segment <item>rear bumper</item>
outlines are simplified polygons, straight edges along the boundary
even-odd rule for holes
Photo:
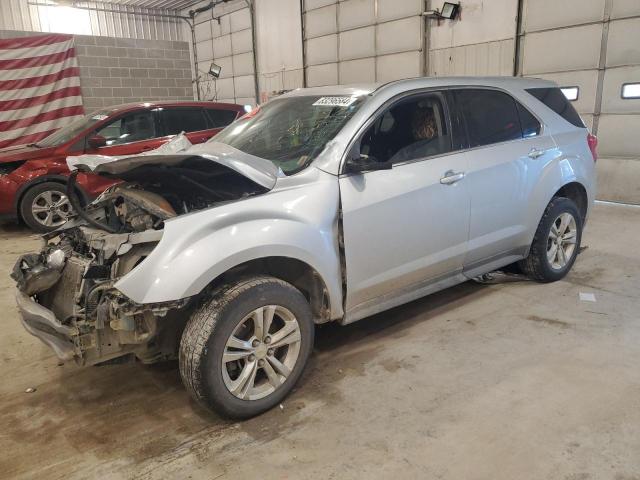
[[[47,309],[19,290],[16,290],[16,301],[21,317],[21,321],[24,327],[29,333],[38,338],[46,345],[52,349],[60,360],[67,361],[71,360],[77,356],[74,339],[78,334],[77,328],[67,326],[60,323],[51,310]]]

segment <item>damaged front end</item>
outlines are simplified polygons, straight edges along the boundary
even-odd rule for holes
[[[180,334],[192,303],[190,298],[154,304],[137,304],[115,287],[116,282],[128,274],[150,254],[162,238],[164,223],[175,217],[269,191],[271,185],[253,180],[227,165],[200,155],[174,155],[119,160],[96,167],[93,172],[123,180],[82,209],[74,193],[73,174],[67,190],[78,214],[59,229],[43,236],[45,245],[40,252],[24,255],[17,260],[11,275],[17,284],[16,298],[25,329],[49,346],[62,361],[74,360],[81,365],[97,364],[125,356],[136,357],[147,364],[176,356]]]

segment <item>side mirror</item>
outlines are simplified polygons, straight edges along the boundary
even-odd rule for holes
[[[106,146],[107,141],[106,138],[100,135],[94,135],[88,138],[88,145],[93,149],[98,149],[98,148]]]
[[[386,170],[392,169],[392,163],[388,161],[382,162],[378,161],[375,157],[364,155],[359,156],[348,159],[345,166],[345,172],[350,173],[360,173],[369,171]]]

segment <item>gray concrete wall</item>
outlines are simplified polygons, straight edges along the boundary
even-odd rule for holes
[[[76,35],[75,44],[80,73],[83,102],[87,112],[107,106],[137,101],[152,100],[193,100],[193,94],[191,76],[191,63],[188,43],[180,41],[131,39]],[[12,31],[0,30],[0,38],[12,38],[38,34],[33,32]]]

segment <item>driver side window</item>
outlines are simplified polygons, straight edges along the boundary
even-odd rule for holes
[[[431,94],[408,97],[394,104],[378,117],[362,136],[360,143],[360,155],[368,157],[379,162],[390,162],[395,164],[437,155],[451,151],[451,138],[442,101],[439,96]]]
[[[156,137],[155,124],[151,111],[139,111],[128,114],[109,123],[96,131],[96,135],[105,137],[106,141],[106,146],[111,146],[151,139]]]

